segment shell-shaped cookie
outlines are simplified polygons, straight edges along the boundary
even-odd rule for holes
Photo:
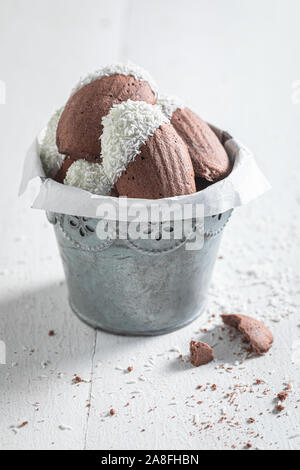
[[[136,102],[129,100],[111,108],[110,112],[103,120],[104,129],[101,139],[102,143],[103,169],[112,187],[114,183],[120,196],[125,196],[133,198],[157,199],[188,194],[196,192],[193,166],[186,146],[166,117],[158,106],[153,106],[144,102]]]
[[[134,161],[129,164],[126,169],[116,183],[119,194],[132,198],[157,199],[183,195],[191,194],[196,192],[194,172],[191,160],[186,146],[171,124],[167,123],[159,127],[141,148],[139,153]]]
[[[230,173],[232,166],[229,158],[223,146],[215,134],[208,125],[201,118],[188,108],[183,105],[179,100],[174,97],[170,97],[166,95],[162,95],[158,100],[158,104],[166,116],[170,119],[172,124],[187,146],[193,165],[196,177],[200,178],[209,182],[214,182],[225,178]]]
[[[147,73],[144,80],[142,74],[135,75],[129,74],[121,74],[122,70],[126,73],[129,69],[125,68],[111,68],[110,73],[105,69],[100,71],[91,78],[82,81],[82,86],[76,88],[76,90],[68,100],[59,122],[57,132],[57,146],[61,154],[66,154],[75,159],[84,159],[97,162],[101,161],[101,144],[100,137],[103,131],[102,118],[108,114],[113,105],[130,99],[134,101],[144,101],[151,104],[156,104],[156,95],[151,86],[147,80]]]

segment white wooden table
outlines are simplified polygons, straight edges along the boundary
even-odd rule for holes
[[[100,0],[2,0],[0,6],[0,80],[6,83],[6,104],[0,104],[1,211],[0,286],[0,340],[6,344],[6,365],[0,365],[0,449],[221,449],[244,448],[249,442],[253,449],[299,449],[300,445],[300,282],[299,216],[300,202],[299,124],[300,112],[296,81],[300,79],[299,47],[300,5],[298,0],[198,0],[192,1]],[[129,59],[148,68],[164,91],[181,96],[204,118],[231,132],[256,153],[259,163],[273,184],[272,192],[248,206],[236,211],[225,233],[211,291],[211,303],[205,316],[191,326],[167,336],[151,338],[125,338],[94,331],[77,320],[68,307],[66,286],[53,232],[43,213],[29,209],[25,200],[17,200],[17,190],[26,148],[54,110],[62,104],[79,76],[104,64]],[[221,330],[220,313],[242,313],[264,319],[275,335],[275,345],[266,357],[246,357],[240,337],[228,342],[232,332]],[[191,337],[215,344],[216,361],[197,370],[178,358],[179,354],[187,355]],[[276,395],[291,383],[291,390],[281,413],[274,413]],[[85,381],[73,385],[74,374]],[[117,412],[113,417],[109,413],[111,407]],[[127,366],[133,366],[133,372],[126,372]]]

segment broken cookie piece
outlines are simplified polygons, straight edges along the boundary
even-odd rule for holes
[[[288,397],[289,396],[287,392],[285,391],[278,393],[277,398],[281,401],[285,401]]]
[[[231,326],[238,329],[246,338],[250,344],[252,348],[257,354],[262,355],[269,351],[273,343],[274,339],[272,334],[268,328],[261,322],[253,318],[247,316],[234,314],[227,315],[221,315],[223,321],[225,325]]]
[[[214,352],[212,348],[207,344],[201,341],[197,342],[192,340],[190,343],[190,358],[191,364],[195,366],[196,367],[207,364],[212,361],[213,361],[214,357]]]

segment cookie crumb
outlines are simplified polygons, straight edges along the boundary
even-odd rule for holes
[[[29,424],[28,421],[25,421],[18,426],[20,429],[28,425]]]
[[[74,378],[72,380],[72,384],[76,385],[77,384],[85,382],[81,377],[76,374],[74,374]]]
[[[281,401],[285,401],[288,397],[288,393],[285,391],[278,393],[277,398]]]

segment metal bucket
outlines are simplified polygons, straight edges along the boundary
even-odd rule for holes
[[[204,243],[202,249],[191,251],[185,250],[188,239],[185,235],[181,240],[165,240],[161,235],[162,223],[159,227],[155,239],[141,240],[117,239],[100,240],[95,232],[99,219],[78,217],[61,214],[47,213],[49,222],[53,224],[62,258],[69,294],[70,306],[77,316],[92,327],[123,335],[158,335],[168,333],[185,326],[200,316],[205,307],[213,269],[216,260],[223,229],[230,217],[232,210],[218,216],[206,217],[204,221]],[[193,231],[197,230],[197,220],[193,220]]]

